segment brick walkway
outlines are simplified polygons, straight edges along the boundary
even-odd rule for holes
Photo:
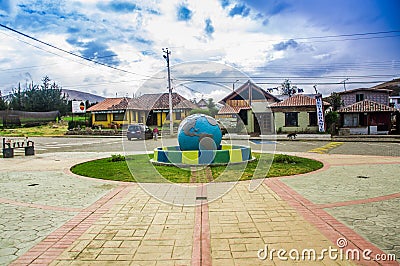
[[[347,156],[306,153],[297,155],[311,157],[324,161],[326,167],[316,172],[292,177],[267,179],[255,192],[248,192],[250,181],[237,183],[232,189],[223,196],[211,202],[207,202],[207,198],[217,189],[218,184],[209,187],[197,185],[196,206],[192,207],[176,206],[160,202],[143,191],[139,185],[115,182],[109,191],[87,207],[59,206],[60,211],[78,212],[75,216],[51,233],[12,263],[12,265],[160,265],[282,265],[302,264],[325,265],[398,265],[398,262],[352,261],[341,259],[331,260],[326,252],[323,259],[316,262],[308,261],[308,252],[302,255],[302,251],[313,249],[319,254],[330,247],[339,249],[336,241],[341,238],[347,245],[342,249],[372,250],[371,256],[384,253],[379,242],[372,244],[367,236],[361,236],[358,228],[354,228],[341,219],[345,213],[339,208],[391,201],[400,198],[399,188],[371,187],[371,196],[361,189],[355,195],[340,194],[326,179],[318,180],[333,171],[341,171],[354,175],[363,175],[362,171],[371,167],[372,161],[374,165],[388,165],[385,175],[397,174],[396,169],[400,163],[400,159],[395,157]],[[311,185],[313,179],[317,182],[325,182],[323,198],[317,197]],[[288,261],[279,260],[278,252],[281,248],[287,252],[283,255]],[[300,262],[290,259],[289,254],[296,256],[294,249],[298,250]],[[390,230],[395,234],[400,235],[399,227],[395,224]],[[12,199],[0,203],[13,205],[18,200]],[[397,214],[386,213],[386,219],[395,219]],[[208,173],[205,169],[197,178],[207,178]],[[28,205],[24,207],[35,207],[46,208],[44,204],[33,206]],[[398,250],[398,243],[393,243],[394,251]],[[374,175],[366,182],[374,182]],[[380,173],[378,168],[369,173]],[[267,257],[262,261],[258,256]]]

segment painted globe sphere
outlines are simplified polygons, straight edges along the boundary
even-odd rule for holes
[[[178,130],[178,141],[181,151],[196,150],[215,150],[220,148],[222,137],[222,133],[220,128],[216,120],[209,116],[202,114],[194,114],[185,118],[180,124]]]

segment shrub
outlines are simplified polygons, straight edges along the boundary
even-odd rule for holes
[[[79,121],[68,121],[68,130],[71,130],[75,128],[83,128],[87,126],[87,125],[86,121],[81,121],[77,120]]]
[[[276,163],[295,164],[297,162],[295,158],[291,156],[283,154],[275,154],[274,156],[274,160],[272,160]]]
[[[111,155],[111,159],[110,157],[109,161],[114,162],[124,161],[126,160],[125,156],[124,156],[120,154],[115,154],[117,155]]]

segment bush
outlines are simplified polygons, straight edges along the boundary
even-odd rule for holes
[[[68,121],[68,130],[72,130],[72,129],[80,127],[81,128],[83,128],[87,126],[87,125],[86,121],[82,121],[83,120],[79,121]]]
[[[282,154],[276,154],[275,153],[273,162],[276,163],[278,163],[293,164],[297,163],[296,159],[293,157],[288,155]]]
[[[110,163],[111,162],[115,162],[124,161],[126,160],[125,156],[118,154],[116,155],[111,155],[111,158],[109,158]]]
[[[197,114],[204,114],[210,116],[212,116],[211,112],[207,109],[194,109],[190,111],[190,115]]]
[[[325,116],[325,120],[327,128],[329,129],[332,124],[337,122],[339,120],[339,116],[337,112],[333,111],[326,113]]]

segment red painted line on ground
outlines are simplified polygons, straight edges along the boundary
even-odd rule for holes
[[[201,205],[197,205],[195,208],[195,216],[194,229],[193,238],[192,259],[192,263],[191,261],[192,266],[200,266],[201,264],[201,230],[202,222]]]
[[[209,215],[208,202],[205,200],[203,200],[202,205],[202,213],[201,211],[202,218],[202,222],[201,243],[202,246],[201,251],[201,265],[208,265],[206,266],[212,265],[211,252],[211,240],[209,222]]]
[[[336,244],[337,240],[342,237],[346,238],[348,244],[345,248],[345,250],[354,249],[358,249],[362,253],[363,250],[369,249],[372,251],[371,258],[378,254],[386,254],[383,251],[362,237],[322,209],[308,200],[291,188],[276,178],[265,179],[265,184],[270,188],[298,212],[307,221],[313,225],[332,242]],[[399,265],[398,261],[384,262],[379,262],[370,260],[366,260],[361,258],[361,261],[354,261],[363,265]]]
[[[390,161],[392,162],[372,162],[374,163],[368,162],[351,163],[342,162],[344,163],[332,163],[331,166],[349,166],[366,165],[373,165],[390,164],[400,164],[400,162],[396,162]]]
[[[132,186],[121,185],[111,191],[88,207],[84,209],[62,226],[54,231],[43,240],[37,244],[9,265],[46,265],[50,263],[55,259],[91,226],[96,221],[104,214],[110,210],[110,208],[122,198],[128,194],[132,187]]]
[[[208,201],[203,199],[201,200],[197,200],[196,204],[195,215],[195,220],[193,238],[192,261],[192,266],[210,265],[212,264],[211,255],[210,235],[209,218]],[[206,184],[202,184],[197,187],[196,197],[207,197],[207,193]]]
[[[387,195],[370,198],[364,199],[355,200],[340,202],[331,203],[323,204],[316,204],[315,207],[318,208],[329,208],[340,207],[344,206],[362,204],[376,202],[388,200],[400,197],[400,193],[395,193],[393,194]]]

